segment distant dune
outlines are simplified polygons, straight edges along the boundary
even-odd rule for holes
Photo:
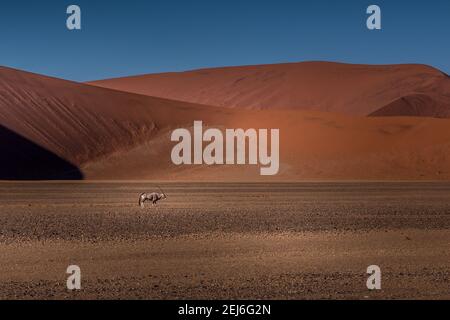
[[[381,115],[412,115],[449,118],[450,114],[450,78],[438,70],[424,65],[391,65],[379,66],[357,65],[322,62],[304,62],[299,63],[207,69],[176,73],[153,74],[124,78],[112,79],[92,82],[93,85],[146,95],[222,107],[254,109],[285,109],[308,110],[363,116],[372,114]],[[421,102],[425,100],[433,101],[431,104]],[[420,110],[414,108],[419,102]]]
[[[162,99],[111,90],[42,76],[0,67],[0,126],[5,129],[0,131],[0,179],[134,179],[235,181],[278,180],[295,181],[308,179],[333,180],[446,180],[450,179],[450,119],[440,119],[413,117],[367,117],[326,112],[295,110],[254,110],[221,108]],[[281,157],[280,174],[274,177],[261,177],[257,166],[176,166],[171,163],[170,152],[174,144],[170,142],[170,133],[175,128],[192,126],[194,120],[203,120],[205,125],[223,128],[280,128]],[[440,75],[432,69],[425,68],[427,77],[440,79]],[[398,107],[394,104],[385,112]]]

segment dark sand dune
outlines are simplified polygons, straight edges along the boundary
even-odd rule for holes
[[[437,117],[450,117],[450,81],[447,75],[434,68],[423,65],[391,65],[379,66],[359,65],[319,62],[299,63],[206,69],[179,73],[152,74],[125,78],[112,79],[92,82],[96,86],[106,87],[135,93],[209,105],[236,108],[261,109],[280,109],[284,108],[332,112],[350,115],[369,115],[399,99],[413,95],[423,95],[432,97],[433,105],[422,104],[420,112],[408,110],[409,103],[400,108],[389,108],[389,115],[415,115]]]

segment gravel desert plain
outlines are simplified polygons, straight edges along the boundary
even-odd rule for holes
[[[368,66],[319,62],[210,69],[80,83],[53,78],[0,66],[0,260],[0,299],[450,299],[450,77],[434,68],[423,65]],[[177,166],[172,163],[170,133],[176,128],[190,128],[197,120],[217,128],[277,128],[280,132],[280,154],[279,173],[275,176],[260,176],[256,166]],[[81,267],[82,290],[70,292],[66,286],[68,265]],[[143,210],[138,204],[139,194],[161,190],[168,196],[155,207],[147,204]],[[382,273],[382,290],[369,291],[367,287],[367,267],[378,265]]]
[[[2,271],[0,275],[0,298],[5,299],[390,299],[450,299],[450,183],[301,183],[256,184],[160,183],[169,198],[157,206],[140,210],[136,201],[141,190],[155,188],[153,183],[83,183],[54,182],[50,183],[0,183],[0,255],[2,259]],[[71,292],[66,289],[66,267],[74,264],[80,266],[82,273],[82,291]],[[382,269],[382,291],[369,291],[366,286],[366,267],[376,264]]]

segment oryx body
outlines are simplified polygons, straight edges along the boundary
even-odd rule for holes
[[[157,204],[158,201],[166,199],[168,197],[163,193],[158,193],[155,192],[151,193],[142,193],[139,198],[139,206],[142,208],[144,208],[144,203],[147,201],[151,201],[153,206]]]

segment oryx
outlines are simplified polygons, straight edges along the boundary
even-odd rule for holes
[[[158,187],[160,189],[161,193],[154,192],[152,193],[142,193],[139,198],[139,206],[144,209],[144,205],[145,201],[150,201],[152,202],[152,206],[155,206],[156,205],[158,201],[162,200],[167,199],[167,197],[165,193]]]

